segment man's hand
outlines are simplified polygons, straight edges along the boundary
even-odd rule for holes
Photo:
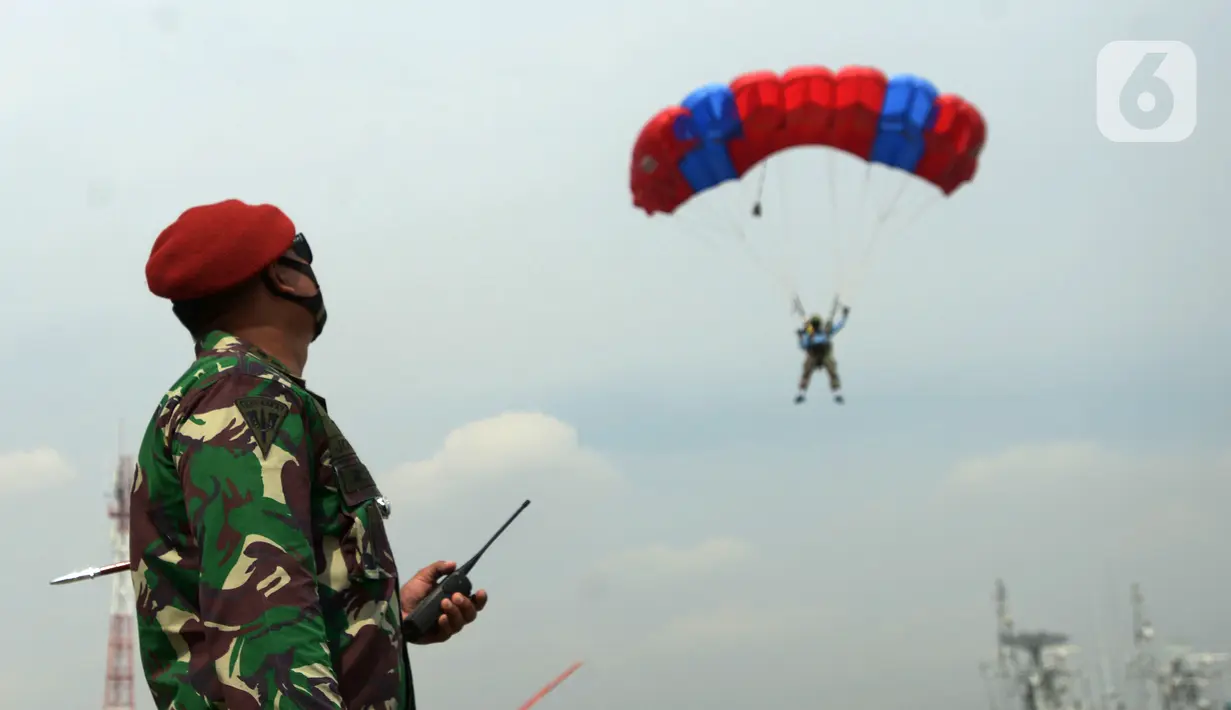
[[[850,311],[851,310],[849,306],[844,306],[843,309],[843,316],[845,317],[849,315]]]
[[[454,594],[452,598],[441,601],[441,612],[436,629],[430,634],[411,642],[419,645],[425,645],[444,642],[475,620],[477,615],[487,604],[487,593],[480,589],[468,598],[461,594]],[[417,604],[427,596],[439,578],[454,571],[457,567],[455,562],[438,561],[418,571],[400,590],[400,598],[403,621],[407,617]]]

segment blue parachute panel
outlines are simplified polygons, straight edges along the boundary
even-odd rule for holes
[[[888,83],[878,127],[878,133],[868,160],[912,172],[922,157],[925,149],[923,138],[924,133],[930,130],[935,119],[934,105],[939,93],[935,86],[927,80],[913,75],[904,74],[893,77]]]
[[[721,142],[740,135],[742,126],[734,95],[728,86],[723,84],[711,84],[695,90],[679,104],[690,112],[695,133],[687,137],[708,141]]]
[[[742,134],[742,124],[733,94],[727,85],[713,84],[696,89],[681,102],[681,106],[689,110],[690,116],[681,117],[675,124],[676,135],[683,139],[695,139],[699,141],[696,147],[681,159],[679,165],[680,171],[694,191],[700,192],[727,181],[737,179],[738,175],[727,152],[726,141]]]

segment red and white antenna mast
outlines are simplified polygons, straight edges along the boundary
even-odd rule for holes
[[[110,626],[103,710],[135,710],[133,667],[133,637],[135,605],[131,575],[119,574],[113,577],[110,616]],[[131,456],[121,456],[116,469],[113,494],[109,507],[109,516],[112,521],[112,533],[113,561],[126,562],[129,557],[129,545],[130,499],[134,461]]]

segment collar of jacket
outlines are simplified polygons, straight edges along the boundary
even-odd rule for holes
[[[255,345],[224,331],[216,330],[211,332],[195,344],[196,357],[200,358],[208,354],[227,355],[237,355],[248,354],[268,364],[279,372],[306,389],[306,384],[305,380],[292,374],[284,364]]]

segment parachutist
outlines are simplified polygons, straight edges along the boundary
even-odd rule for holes
[[[833,336],[843,328],[849,315],[850,306],[843,306],[840,319],[836,322],[827,321],[814,313],[797,332],[800,348],[806,352],[798,393],[794,401],[797,405],[803,403],[813,372],[819,369],[825,370],[828,376],[830,389],[834,396],[835,403],[843,405],[844,399],[840,390],[840,381],[837,371],[837,364],[833,354]]]
[[[741,190],[735,210],[750,208],[752,219],[762,218],[768,173],[774,170],[776,186],[790,189],[792,181],[778,170],[779,161],[819,154],[814,148],[823,145],[828,153],[842,153],[866,164],[865,181],[874,168],[899,173],[933,186],[948,198],[976,176],[987,137],[987,122],[977,107],[957,94],[939,92],[935,84],[911,72],[890,76],[875,67],[850,65],[836,68],[804,64],[779,73],[763,70],[744,73],[725,83],[706,83],[648,118],[635,139],[628,172],[632,204],[649,216],[694,214],[692,205],[711,198],[694,199],[731,184],[755,185],[755,196]],[[814,324],[818,338],[799,332],[800,347],[808,353],[796,402],[803,403],[811,374],[819,368],[828,372],[835,403],[843,404],[830,338],[843,326],[836,324],[828,331]],[[780,270],[766,268],[746,234],[747,221],[737,216],[727,224],[743,247],[789,293],[797,282],[790,264]],[[890,216],[886,211],[865,229],[855,224],[833,232],[859,231],[867,234],[863,258],[852,264],[859,278],[866,272],[876,231]],[[845,200],[838,200],[836,176],[829,172],[829,196],[836,227]],[[775,204],[775,218],[791,219],[789,206],[797,202],[784,191]],[[838,273],[835,280],[844,288],[858,285],[849,274]],[[800,321],[809,317],[797,297],[790,306]],[[866,193],[857,200],[856,212],[864,212]],[[827,319],[835,322],[839,306],[836,302]],[[805,205],[820,194],[805,191]],[[811,180],[804,180],[801,189],[814,190]],[[835,101],[833,96],[852,96],[860,99]]]

